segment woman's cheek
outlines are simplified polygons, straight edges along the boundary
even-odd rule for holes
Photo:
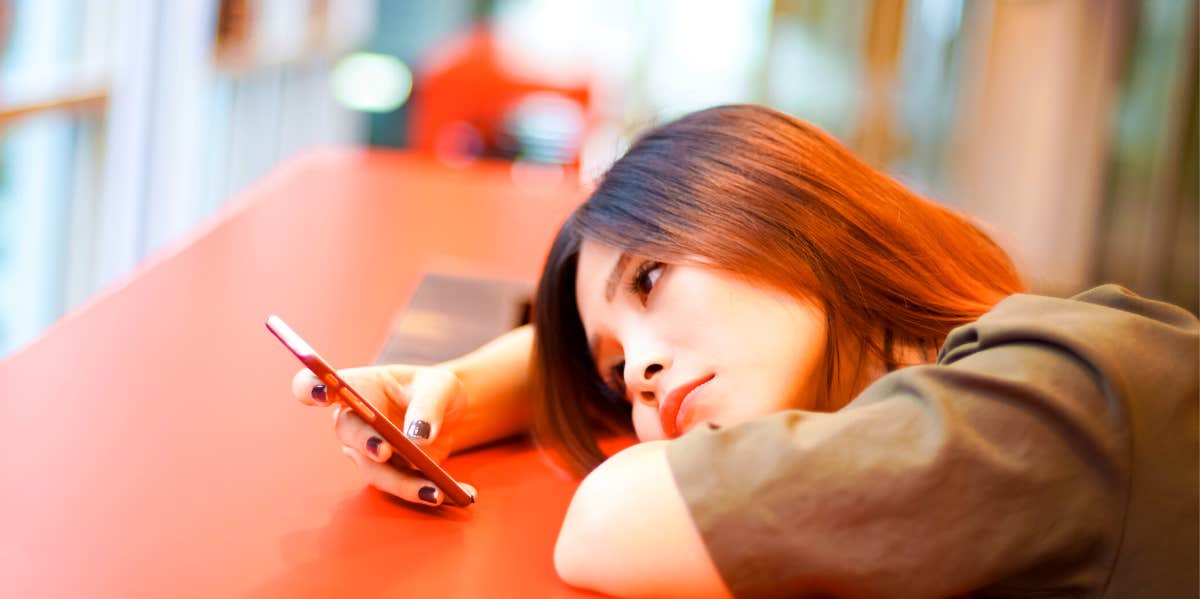
[[[665,439],[665,433],[662,428],[658,410],[646,404],[639,402],[634,404],[632,411],[632,417],[634,428],[638,438],[641,442]]]

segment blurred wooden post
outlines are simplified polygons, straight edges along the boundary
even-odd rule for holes
[[[881,0],[870,4],[865,41],[865,57],[863,94],[858,121],[851,143],[856,153],[872,166],[883,169],[887,166],[903,141],[903,133],[897,131],[894,117],[897,79],[897,67],[904,35],[906,0]]]
[[[1114,73],[1120,61],[1120,27],[1124,6],[1119,0],[1098,0],[1094,2],[1013,2],[981,3],[968,13],[962,38],[977,43],[969,50],[964,71],[957,140],[949,155],[952,185],[965,210],[985,223],[998,242],[1009,251],[1034,291],[1058,295],[1074,293],[1090,283],[1092,249],[1096,234],[1116,84]]]
[[[1197,62],[1197,15],[1193,13],[1178,49],[1179,62],[1164,117],[1165,125],[1155,153],[1148,196],[1145,200],[1145,214],[1134,276],[1138,290],[1145,294],[1185,303],[1186,307],[1195,310],[1196,293],[1194,284],[1172,280],[1177,273],[1175,251],[1181,220],[1189,217],[1195,223],[1195,211],[1188,215],[1185,204],[1190,200],[1184,197],[1183,179],[1188,169],[1185,160],[1195,160],[1195,155],[1187,151],[1188,137],[1195,129],[1195,121],[1188,127],[1188,120],[1196,118]],[[1191,280],[1195,281],[1195,247],[1189,257],[1184,259],[1191,263]]]

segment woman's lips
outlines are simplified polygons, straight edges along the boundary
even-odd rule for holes
[[[714,378],[716,374],[710,374],[676,387],[665,397],[660,407],[660,416],[662,428],[668,438],[674,438],[680,436],[682,427],[680,421],[686,401],[694,390]]]

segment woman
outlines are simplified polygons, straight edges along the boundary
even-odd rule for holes
[[[571,584],[628,596],[943,596],[962,595],[1196,596],[1198,321],[1186,311],[1106,285],[1068,300],[1025,295],[1009,258],[977,228],[866,166],[819,130],[780,113],[756,106],[728,106],[695,113],[650,132],[617,161],[586,203],[567,220],[554,243],[538,289],[534,330],[519,329],[464,357],[431,369],[400,366],[352,370],[350,383],[371,387],[404,414],[407,433],[439,456],[526,429],[586,477],[573,498],[554,553],[558,573]],[[404,499],[439,503],[441,494],[426,481],[386,465],[391,450],[352,414],[336,414],[338,436],[371,484]],[[595,445],[595,427],[633,429],[642,442],[606,460]],[[303,371],[293,386],[303,400],[324,403],[323,389]]]

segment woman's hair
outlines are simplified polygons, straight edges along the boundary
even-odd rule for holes
[[[596,422],[630,431],[630,405],[608,389],[594,365],[576,305],[575,280],[580,242],[587,238],[630,253],[669,263],[698,262],[755,284],[783,290],[824,309],[829,331],[821,371],[825,383],[811,405],[814,410],[831,411],[841,408],[851,397],[832,397],[847,341],[860,350],[849,364],[859,371],[871,355],[893,369],[898,362],[897,347],[936,351],[952,328],[974,321],[1002,298],[1024,289],[1010,258],[985,234],[960,215],[919,196],[856,158],[829,135],[795,118],[761,106],[737,105],[702,110],[647,132],[608,171],[588,200],[566,220],[552,246],[534,300],[534,373],[536,384],[533,431],[541,446],[556,450],[576,473],[585,473],[605,459],[590,425]]]

